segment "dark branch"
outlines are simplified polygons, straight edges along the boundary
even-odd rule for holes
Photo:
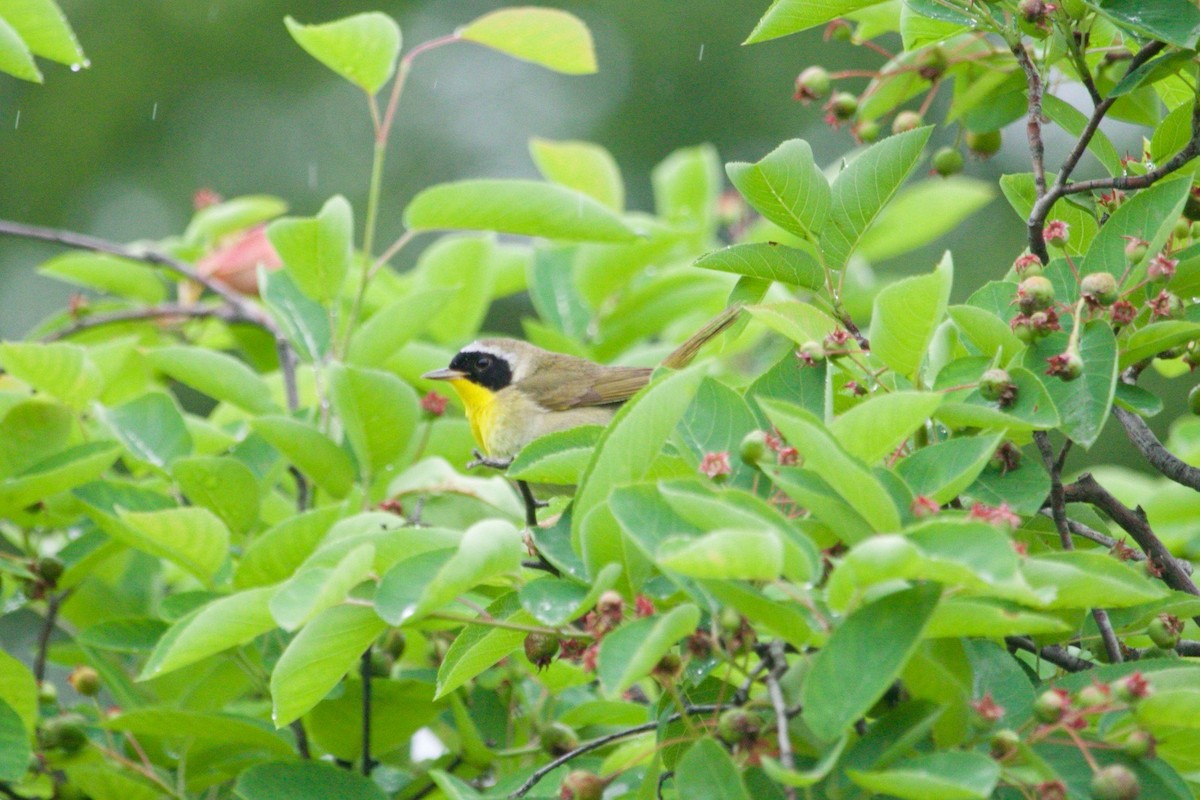
[[[59,341],[83,331],[99,327],[126,322],[157,320],[166,323],[180,322],[187,319],[216,318],[228,324],[258,324],[256,320],[242,317],[236,310],[229,306],[205,306],[178,304],[164,304],[155,306],[122,310],[109,313],[81,314],[64,327],[53,331],[42,337],[42,341],[47,342]]]
[[[1096,665],[1092,662],[1073,655],[1064,648],[1057,645],[1048,645],[1039,648],[1031,638],[1022,636],[1008,636],[1005,640],[1011,650],[1025,650],[1069,672],[1081,672],[1092,668]]]
[[[297,752],[303,760],[311,760],[311,753],[306,730],[301,719],[297,719],[292,722],[290,726],[296,739]]]
[[[45,679],[47,657],[50,640],[56,626],[58,614],[63,600],[70,594],[70,590],[60,593],[48,592],[47,597],[47,603],[46,614],[38,634],[37,645],[33,667],[33,674],[39,686]]]
[[[1093,529],[1086,525],[1068,517],[1066,521],[1068,528],[1072,535],[1089,540],[1110,549],[1118,545],[1118,540]],[[1129,559],[1136,561],[1143,561],[1146,557],[1141,551],[1130,548]],[[1048,507],[1042,509],[1040,513],[1049,518],[1054,519],[1051,511]]]
[[[1124,428],[1129,439],[1153,467],[1166,477],[1175,482],[1194,490],[1200,491],[1200,470],[1189,465],[1170,453],[1140,416],[1123,408],[1114,405],[1113,412]]]
[[[1044,145],[1041,133],[1042,111],[1042,83],[1040,74],[1030,58],[1024,43],[1018,42],[1012,46],[1012,52],[1025,73],[1028,91],[1027,135],[1038,199],[1043,197],[1047,192],[1044,162]]]
[[[362,774],[369,777],[375,765],[371,755],[371,718],[372,704],[371,689],[372,667],[371,661],[372,647],[368,647],[361,657],[360,662],[360,674],[362,687],[361,704],[361,749],[362,753],[361,770]]]

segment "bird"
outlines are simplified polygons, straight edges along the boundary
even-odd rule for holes
[[[503,467],[529,442],[546,434],[589,424],[604,425],[611,421],[622,404],[649,383],[654,368],[604,365],[580,357],[554,352],[511,338],[484,338],[467,345],[452,357],[448,367],[424,373],[424,379],[447,381],[461,398],[473,437],[487,457],[479,463]],[[661,362],[661,366],[678,370],[691,362],[702,347],[735,323],[741,309],[740,305],[731,306],[700,329]]]

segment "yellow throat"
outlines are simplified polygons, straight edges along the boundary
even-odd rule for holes
[[[463,402],[473,437],[486,454],[491,454],[489,440],[496,421],[496,393],[465,378],[458,378],[449,382]]]

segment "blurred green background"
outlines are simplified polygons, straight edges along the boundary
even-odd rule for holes
[[[289,14],[308,24],[371,9],[394,15],[403,29],[406,49],[506,4],[497,0],[165,0],[153,3],[104,0],[60,0],[92,64],[80,73],[42,61],[47,83],[40,87],[0,75],[0,218],[77,230],[121,241],[161,238],[180,232],[190,217],[193,191],[206,186],[228,197],[251,192],[280,195],[296,213],[311,214],[332,194],[344,193],[362,214],[372,135],[365,98],[295,46],[281,20]],[[630,208],[651,209],[649,170],[674,149],[709,141],[725,160],[756,160],[786,138],[809,139],[820,163],[830,164],[853,145],[849,132],[829,130],[819,108],[792,101],[793,79],[803,67],[817,62],[831,69],[876,69],[885,59],[870,50],[823,40],[819,30],[749,47],[740,45],[770,2],[761,0],[610,0],[540,3],[572,11],[590,25],[601,71],[586,77],[562,76],[465,43],[443,48],[418,58],[404,98],[385,176],[379,242],[397,236],[406,201],[428,184],[466,177],[535,176],[527,148],[529,137],[594,140],[609,149],[623,169]],[[991,204],[933,247],[875,267],[884,276],[929,269],[945,246],[955,254],[957,300],[1004,272],[1022,246],[1022,226],[999,194]],[[0,337],[15,338],[67,300],[70,289],[35,275],[35,267],[59,248],[0,238]],[[1004,151],[988,162],[968,161],[967,174],[993,181],[1004,172],[1029,171],[1021,122],[1006,129]],[[1120,150],[1140,148],[1137,129],[1121,126],[1111,132]],[[1049,137],[1050,162],[1066,149],[1066,139]],[[934,145],[953,141],[953,131],[938,130]],[[516,320],[493,320],[494,326],[516,330]],[[866,83],[858,79],[844,87],[857,91]]]

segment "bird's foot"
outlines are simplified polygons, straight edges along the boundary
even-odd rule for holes
[[[502,471],[506,470],[511,465],[513,458],[503,459],[498,459],[489,457],[484,455],[477,450],[472,450],[474,459],[467,463],[467,469],[472,469],[476,467],[483,466]]]

